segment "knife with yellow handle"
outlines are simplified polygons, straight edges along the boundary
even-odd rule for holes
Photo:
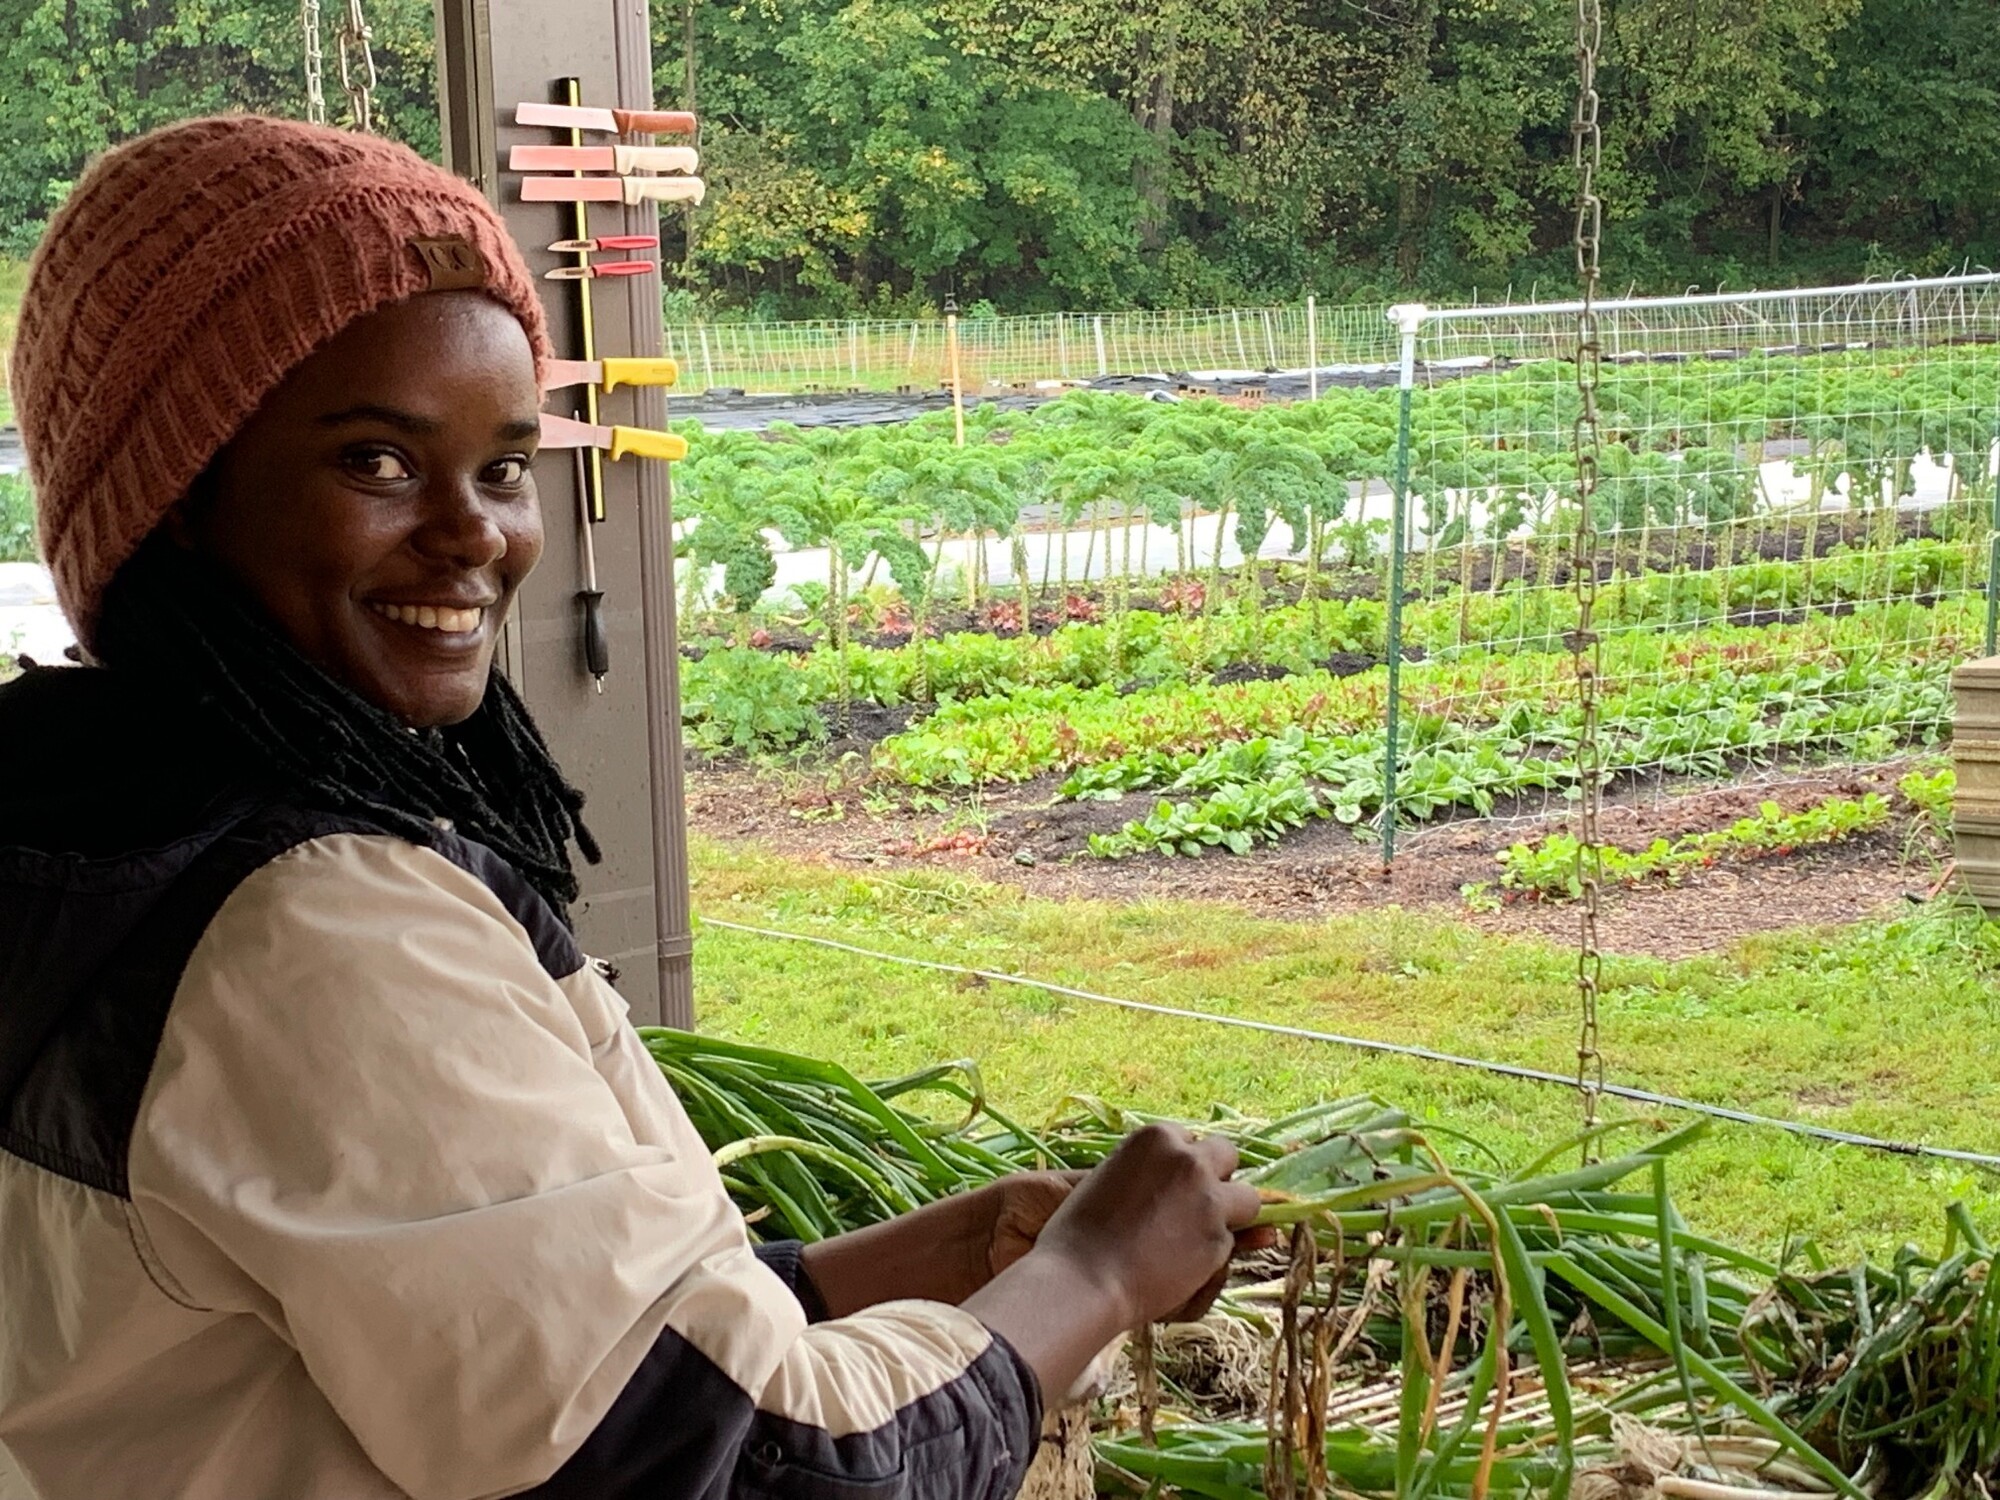
[[[678,435],[663,431],[625,426],[602,426],[543,412],[540,417],[542,447],[551,449],[593,447],[606,450],[613,461],[633,456],[671,461],[684,460],[689,450],[687,441]]]
[[[517,145],[511,148],[508,163],[509,171],[562,171],[615,172],[621,175],[650,172],[654,173],[687,174],[698,170],[699,151],[686,146],[644,147],[622,145],[602,146]]]
[[[620,385],[654,387],[672,386],[677,383],[679,372],[677,361],[664,357],[614,357],[596,361],[550,359],[545,365],[544,390],[579,384],[595,384],[608,393]]]

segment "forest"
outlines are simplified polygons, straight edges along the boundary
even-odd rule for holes
[[[653,7],[657,99],[699,109],[710,199],[671,231],[666,295],[673,315],[786,317],[920,314],[950,295],[974,311],[1213,305],[1318,295],[1369,300],[1415,288],[1437,299],[1569,283],[1574,6],[1559,0],[838,0],[662,0]],[[1620,0],[1607,4],[1603,60],[1608,282],[1645,291],[1838,279],[2000,262],[2000,43],[1989,0]],[[0,253],[22,254],[90,155],[135,132],[207,110],[303,111],[301,11],[295,0],[0,0]],[[421,0],[370,0],[381,126],[426,153],[437,150],[430,7]],[[342,7],[326,5],[323,22],[330,107],[340,117],[333,33]]]

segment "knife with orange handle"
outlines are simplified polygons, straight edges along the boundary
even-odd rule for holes
[[[689,112],[594,108],[563,104],[520,102],[515,107],[515,123],[526,126],[586,130],[624,135],[647,134],[695,134],[698,124],[696,116]]]

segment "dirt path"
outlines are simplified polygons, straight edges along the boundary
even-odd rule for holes
[[[691,826],[721,840],[747,839],[790,856],[894,868],[957,868],[1053,899],[1136,900],[1169,896],[1231,902],[1265,915],[1298,920],[1386,906],[1447,911],[1484,931],[1573,939],[1580,919],[1573,904],[1501,899],[1496,856],[1509,845],[1565,826],[1563,816],[1457,820],[1412,831],[1385,876],[1378,846],[1327,820],[1245,856],[1091,858],[1087,835],[1112,830],[1144,810],[1143,798],[1117,803],[1056,801],[1052,783],[1006,789],[949,809],[909,812],[820,784],[755,771],[707,769],[690,774]],[[1703,869],[1673,888],[1618,889],[1608,892],[1599,937],[1608,952],[1674,957],[1719,951],[1747,934],[1852,921],[1927,891],[1934,877],[1928,847],[1903,818],[1887,829],[1837,845]],[[1770,801],[1791,812],[1833,796],[1893,795],[1901,766],[1794,776],[1683,793],[1605,809],[1603,836],[1625,848],[1725,826]],[[1470,905],[1463,891],[1484,882],[1488,888]]]

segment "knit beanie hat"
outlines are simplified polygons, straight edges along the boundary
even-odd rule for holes
[[[117,146],[92,164],[53,219],[31,262],[9,381],[37,498],[40,543],[65,614],[87,647],[108,581],[287,374],[351,323],[385,306],[430,290],[481,289],[512,312],[527,332],[539,367],[548,354],[543,314],[531,276],[499,217],[477,190],[401,145],[371,136],[267,117],[238,114],[173,125]]]

